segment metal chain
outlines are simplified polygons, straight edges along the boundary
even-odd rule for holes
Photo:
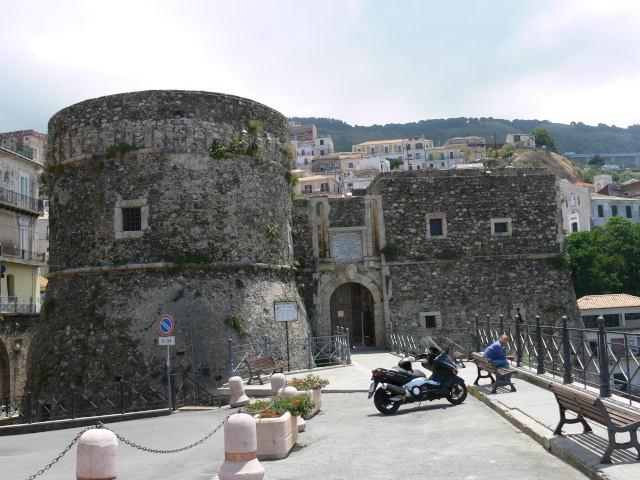
[[[188,446],[176,449],[168,450],[161,450],[144,447],[128,440],[116,433],[99,422],[94,426],[89,427],[81,431],[63,451],[49,464],[35,474],[30,476],[27,480],[33,480],[48,470],[66,455],[66,454],[77,442],[86,431],[98,428],[102,428],[111,431],[117,438],[120,441],[127,445],[140,450],[151,453],[155,453],[170,454],[184,451],[200,445],[214,435],[227,421],[233,414],[233,413],[227,416],[220,425],[219,425],[203,438]],[[253,414],[260,413],[265,410],[261,410],[256,412],[250,412]],[[244,413],[240,408],[237,413]]]
[[[80,438],[82,434],[89,430],[101,427],[97,426],[92,426],[83,430],[79,433],[77,435],[72,441],[53,461],[40,470],[35,474],[28,477],[28,480],[32,480],[41,475],[48,470],[66,455],[66,454]]]
[[[159,450],[141,446],[124,438],[106,427],[101,427],[113,432],[117,439],[127,445],[140,450],[151,453],[155,453],[168,454],[180,452],[190,449],[201,444],[207,440],[215,434],[227,421],[233,414],[233,412],[223,420],[223,422],[214,429],[208,434],[204,437],[196,442],[188,446],[176,449],[168,450]]]

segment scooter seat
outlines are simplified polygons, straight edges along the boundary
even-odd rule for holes
[[[396,367],[392,367],[392,369],[405,374],[412,378],[415,378],[426,377],[425,373],[419,370],[407,370],[400,368],[402,367],[394,366]]]

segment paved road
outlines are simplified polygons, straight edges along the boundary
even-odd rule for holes
[[[323,411],[308,422],[307,431],[301,434],[296,448],[286,460],[263,462],[268,479],[384,479],[395,478],[418,479],[493,479],[497,478],[562,480],[587,478],[549,453],[526,435],[517,433],[514,427],[482,403],[470,396],[461,406],[450,406],[445,400],[418,407],[400,409],[397,414],[388,417],[380,415],[364,393],[332,393],[323,395]],[[125,445],[120,445],[120,479],[213,479],[223,459],[223,437],[221,432],[201,445],[185,452],[169,455],[152,454],[135,450]],[[146,446],[163,449],[181,447],[205,435],[228,415],[229,408],[200,412],[183,412],[167,417],[116,423],[110,427],[127,438]],[[0,438],[0,479],[12,480],[26,478],[54,458],[81,429],[66,430]],[[44,480],[75,479],[75,448],[40,479]]]

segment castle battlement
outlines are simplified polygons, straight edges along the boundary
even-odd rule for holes
[[[46,163],[65,164],[108,153],[108,149],[123,143],[138,150],[159,150],[179,152],[207,152],[214,140],[227,146],[234,137],[242,142],[245,149],[255,144],[260,153],[284,157],[284,150],[289,143],[288,121],[282,114],[266,106],[248,99],[223,94],[191,91],[157,91],[153,90],[113,95],[84,101],[64,109],[54,115],[49,122],[49,150]]]

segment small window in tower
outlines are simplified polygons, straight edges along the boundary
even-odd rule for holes
[[[508,224],[505,222],[501,222],[499,223],[495,223],[494,226],[494,232],[497,233],[506,233],[508,230]]]
[[[123,231],[138,231],[142,230],[142,222],[141,207],[135,207],[131,208],[122,208],[122,223]]]

